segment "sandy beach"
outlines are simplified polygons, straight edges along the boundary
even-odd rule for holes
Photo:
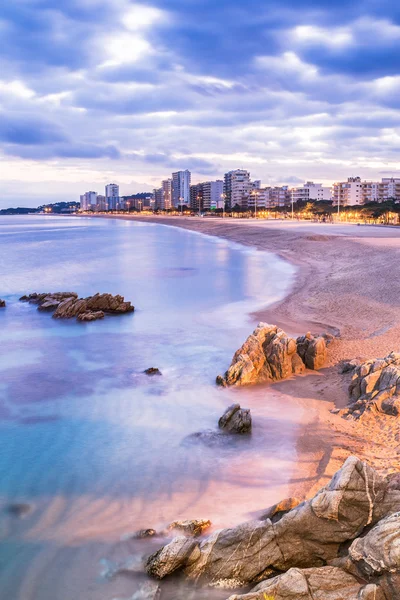
[[[400,470],[400,437],[393,417],[382,415],[364,417],[362,421],[349,421],[331,413],[332,408],[345,406],[348,399],[348,387],[351,376],[339,374],[338,364],[343,360],[356,358],[363,359],[386,356],[391,350],[400,350],[400,269],[397,260],[400,249],[400,230],[392,227],[323,224],[306,222],[266,221],[172,217],[136,217],[139,219],[187,229],[227,239],[234,242],[275,253],[298,267],[296,282],[290,294],[282,301],[255,314],[257,320],[277,324],[290,334],[299,335],[309,331],[314,333],[327,331],[338,335],[337,341],[330,345],[328,363],[322,371],[274,384],[273,393],[281,396],[283,402],[290,397],[296,397],[304,407],[304,420],[297,444],[298,460],[291,483],[291,495],[298,497],[310,496],[322,485],[326,483],[349,455],[354,454],[366,460],[383,474]],[[111,218],[131,219],[135,217],[120,216]]]

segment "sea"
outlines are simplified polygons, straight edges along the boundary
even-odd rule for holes
[[[146,577],[137,562],[166,543],[171,533],[137,541],[130,534],[148,528],[164,533],[172,520],[210,518],[213,530],[247,521],[286,496],[296,458],[296,437],[301,406],[285,404],[267,386],[224,390],[215,385],[215,377],[226,370],[235,351],[258,323],[254,312],[284,298],[295,281],[295,268],[275,255],[175,227],[136,221],[86,217],[33,215],[0,217],[0,298],[6,299],[7,307],[0,310],[0,599],[5,600],[105,600],[137,598]],[[84,297],[99,292],[121,294],[135,306],[135,312],[90,323],[56,319],[19,299],[24,293],[73,291]],[[209,446],[190,434],[216,430],[219,417],[234,401],[252,410],[253,433]],[[177,577],[162,585],[162,600],[181,599],[227,598],[231,591],[194,589]],[[150,377],[143,373],[146,368],[157,367],[163,375]]]

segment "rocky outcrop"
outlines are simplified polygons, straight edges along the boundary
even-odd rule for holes
[[[53,312],[53,318],[66,319],[75,318],[79,321],[83,322],[92,321],[104,318],[105,314],[120,314],[133,312],[134,308],[130,302],[126,302],[123,297],[119,295],[103,294],[98,293],[93,296],[85,298],[79,298],[75,292],[57,292],[55,293],[43,293],[39,294],[35,293],[21,297],[20,300],[38,305],[38,310],[42,311]]]
[[[339,568],[327,566],[321,568],[299,569],[293,568],[283,574],[268,580],[258,585],[249,593],[242,595],[233,595],[228,600],[354,600],[358,598],[366,600],[384,600],[384,597],[377,595],[377,585],[371,586],[370,595],[358,595],[366,588],[355,577]]]
[[[219,420],[218,424],[219,428],[229,433],[243,434],[251,432],[252,424],[251,414],[249,409],[242,409],[239,404],[232,404],[224,413]]]
[[[255,583],[293,568],[304,569],[324,567],[330,561],[337,559],[343,545],[360,536],[366,528],[374,525],[384,518],[400,510],[400,492],[396,486],[390,488],[387,480],[382,478],[365,463],[351,456],[329,483],[315,497],[296,506],[274,523],[270,519],[246,522],[234,528],[217,531],[201,542],[178,537],[149,558],[146,563],[147,573],[160,579],[181,568],[189,579],[215,585],[224,584],[233,587]],[[350,600],[351,596],[342,596]]]
[[[327,354],[326,347],[332,336],[314,336],[309,333],[295,340],[278,327],[261,322],[254,331],[247,339],[240,349],[236,351],[226,375],[217,377],[217,384],[224,386],[243,385],[261,382],[271,382],[281,380],[303,372],[305,368],[318,369],[322,367],[326,360]]]
[[[0,308],[4,308],[6,307],[6,303],[5,300],[0,299]]]
[[[349,389],[350,399],[350,403],[347,408],[341,411],[344,416],[348,415],[354,418],[360,418],[365,411],[381,412],[389,415],[398,416],[400,413],[400,353],[393,352],[383,359],[372,359],[365,362],[360,365],[355,369]]]
[[[266,510],[259,518],[261,520],[265,520],[270,519],[274,523],[281,519],[283,515],[287,513],[291,510],[298,506],[302,502],[298,498],[294,498],[290,497],[283,500],[277,503]]]

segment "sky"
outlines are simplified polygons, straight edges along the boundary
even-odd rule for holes
[[[400,175],[400,4],[392,0],[150,0],[147,4],[124,0],[11,0],[0,4],[0,206],[34,206],[46,202],[79,199],[79,195],[90,189],[103,194],[105,183],[119,182],[121,195],[150,190],[176,170],[190,168],[193,182],[221,178],[229,169],[244,168],[265,185],[299,185],[308,179],[327,184],[356,175],[369,179]]]

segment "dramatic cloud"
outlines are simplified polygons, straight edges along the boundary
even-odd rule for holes
[[[109,180],[118,180],[124,193],[150,189],[178,168],[191,168],[194,181],[222,176],[227,169],[248,168],[254,177],[268,183],[298,183],[308,178],[326,182],[356,174],[369,178],[399,173],[400,7],[391,0],[269,0],[261,3],[257,0],[154,0],[13,0],[0,6],[0,159],[2,182],[2,206],[28,201],[30,191],[40,198],[76,199],[77,194],[91,188],[100,191]]]

